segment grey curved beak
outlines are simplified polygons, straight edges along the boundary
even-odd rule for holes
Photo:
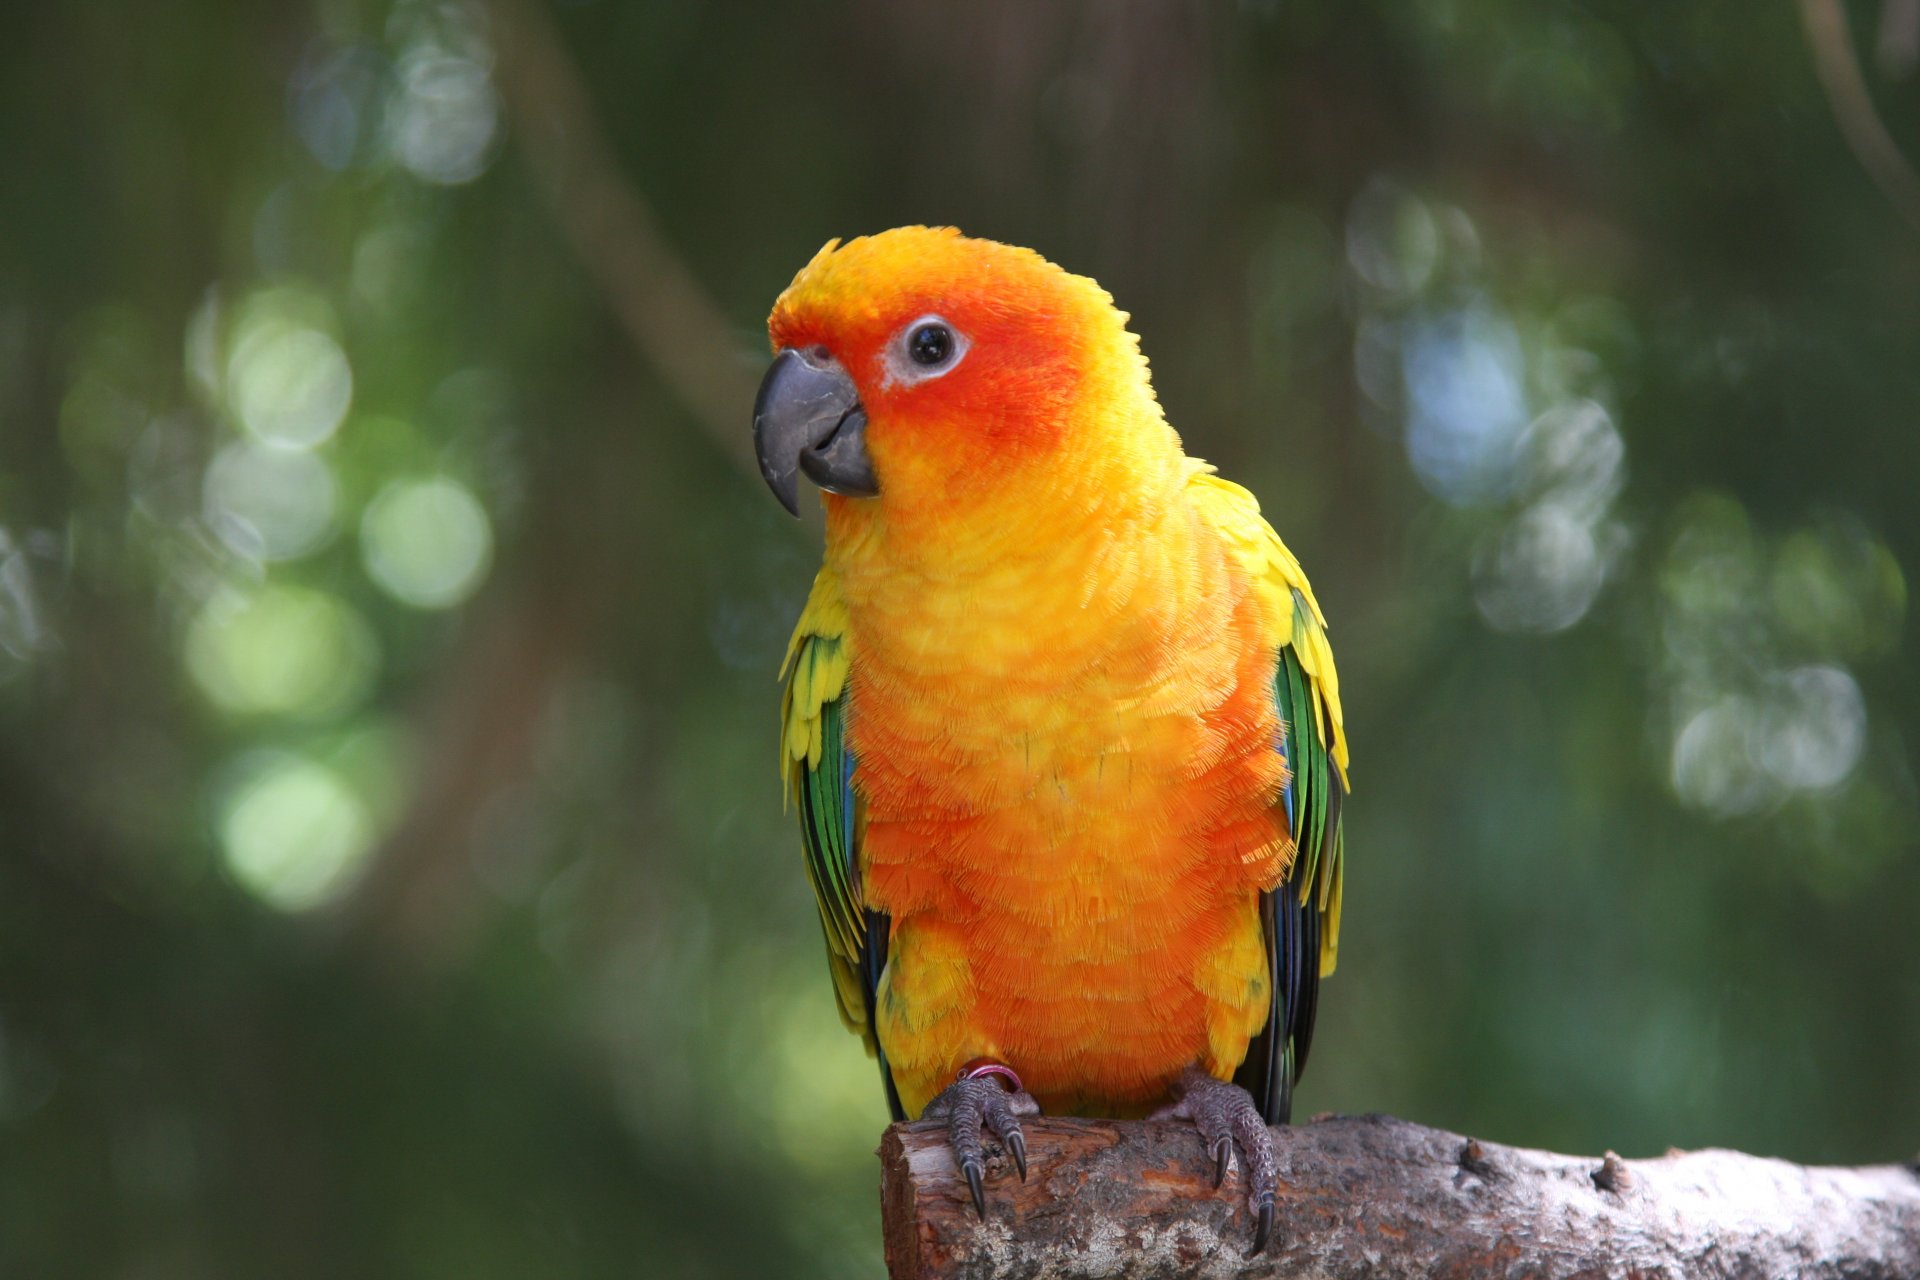
[[[880,491],[864,441],[866,417],[853,382],[844,369],[821,349],[779,351],[761,384],[753,410],[755,447],[764,480],[789,513],[798,516],[797,475],[803,473],[823,490],[847,496],[872,497]]]

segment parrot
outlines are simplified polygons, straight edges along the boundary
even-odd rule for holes
[[[781,665],[780,764],[817,906],[840,1016],[876,1059],[894,1120],[940,1120],[979,1217],[986,1219],[984,1130],[1027,1177],[1025,1117],[1045,1113],[1176,1119],[1198,1128],[1220,1190],[1237,1152],[1258,1254],[1270,1235],[1279,1173],[1269,1124],[1285,1124],[1311,1042],[1321,978],[1336,969],[1343,896],[1348,746],[1327,624],[1304,573],[1248,491],[1188,454],[1157,400],[1139,340],[1107,291],[1032,251],[944,228],[911,226],[824,245],[777,298],[767,325],[774,354],[753,406],[754,445],[764,481],[795,516],[801,475],[822,491],[825,551]]]

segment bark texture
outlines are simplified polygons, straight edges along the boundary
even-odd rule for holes
[[[895,1280],[946,1280],[953,1277],[1369,1277],[1633,1277],[1702,1280],[1715,1277],[1920,1278],[1920,1168],[1904,1165],[1843,1168],[1809,1167],[1727,1151],[1671,1152],[1661,1158],[1577,1157],[1497,1145],[1374,1114],[1275,1128],[1282,1181],[1273,1238],[1262,1257],[1248,1258],[1254,1227],[1238,1167],[1217,1192],[1198,1135],[1181,1124],[1040,1118],[1024,1121],[1031,1173],[1023,1185],[998,1144],[989,1145],[987,1222],[977,1220],[938,1123],[895,1124],[882,1140],[882,1199],[888,1267]]]

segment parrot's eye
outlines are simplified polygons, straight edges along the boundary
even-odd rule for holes
[[[884,355],[885,385],[914,384],[942,377],[952,371],[965,357],[970,345],[968,338],[937,313],[919,317],[898,330]]]
[[[928,367],[936,367],[946,362],[952,354],[954,345],[952,332],[943,322],[930,322],[916,325],[908,337],[908,349],[911,359],[917,364]]]

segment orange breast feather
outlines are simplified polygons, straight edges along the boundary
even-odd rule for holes
[[[1192,1061],[1228,1075],[1267,1016],[1269,990],[1255,896],[1279,882],[1292,849],[1274,806],[1285,777],[1273,704],[1271,624],[1240,566],[1195,512],[1176,502],[1155,522],[1098,537],[1064,537],[1041,569],[1020,559],[941,582],[892,564],[879,540],[850,540],[870,561],[837,566],[847,591],[853,671],[848,731],[865,818],[862,876],[867,902],[892,916],[893,940],[875,1025],[909,1114],[916,1114],[970,1057],[1009,1061],[1048,1110],[1137,1111],[1164,1099],[1168,1082]]]

